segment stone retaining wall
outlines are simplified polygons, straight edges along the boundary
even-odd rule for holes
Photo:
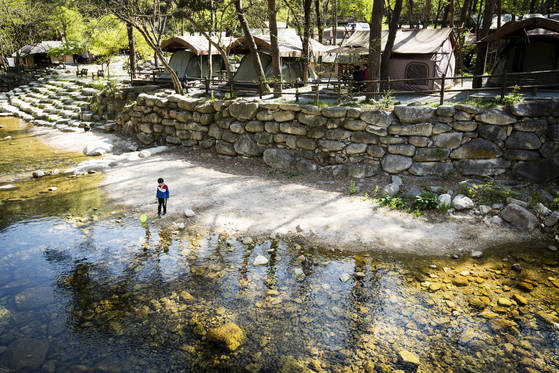
[[[189,147],[199,146],[227,156],[263,157],[266,164],[279,169],[316,170],[329,171],[336,175],[345,174],[357,178],[373,176],[382,170],[391,174],[410,174],[420,176],[442,176],[457,173],[467,176],[495,176],[507,173],[536,182],[547,182],[559,175],[559,100],[550,100],[519,103],[509,107],[485,110],[470,105],[441,106],[437,108],[422,106],[396,106],[393,112],[336,106],[320,108],[312,105],[235,100],[229,101],[198,99],[168,94],[150,95],[141,93],[132,104],[124,105],[124,100],[131,97],[120,95],[117,101],[107,96],[97,98],[98,107],[104,108],[107,118],[118,112],[116,130],[135,137],[144,145],[167,144]]]
[[[0,92],[7,92],[16,87],[27,84],[37,79],[38,76],[36,74],[16,73],[2,73],[0,76]]]

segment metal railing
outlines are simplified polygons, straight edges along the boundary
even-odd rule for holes
[[[364,95],[369,98],[376,98],[388,92],[392,95],[429,95],[438,94],[440,105],[444,102],[445,94],[456,92],[477,92],[498,91],[502,100],[506,93],[517,86],[522,90],[531,89],[536,96],[538,88],[556,88],[559,92],[559,70],[541,70],[541,71],[463,76],[465,75],[449,76],[443,75],[439,77],[375,80],[356,81],[350,78],[342,77],[334,81],[314,81],[307,83],[311,88],[310,92],[301,92],[302,82],[282,82],[282,87],[296,88],[294,93],[296,102],[305,97],[311,97],[316,105],[321,98],[334,99],[339,103],[346,99]],[[220,77],[206,78],[189,78],[181,81],[186,94],[193,87],[201,88],[208,96],[213,91],[228,92],[230,97],[240,94],[258,95],[261,99],[265,94],[273,94],[273,82],[266,82],[272,87],[272,92],[263,92],[262,87],[257,81],[245,81],[224,79],[222,74]],[[496,84],[479,88],[463,87],[464,81],[479,79],[483,82],[493,80]],[[551,83],[542,83],[547,80],[542,78],[547,74],[555,74]],[[152,74],[152,82],[172,84],[169,81],[159,81],[156,76]],[[438,89],[428,89],[416,87],[434,85],[438,83]],[[401,87],[412,87],[414,88],[393,90],[392,86]],[[453,82],[446,89],[448,80]],[[457,83],[461,84],[461,87],[457,87]]]

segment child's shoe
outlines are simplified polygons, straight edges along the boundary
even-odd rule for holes
[[[163,212],[162,216],[163,214],[163,216],[166,215],[166,212]]]
[[[158,218],[161,218],[161,214],[159,212],[158,214]]]

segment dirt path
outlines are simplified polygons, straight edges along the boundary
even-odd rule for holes
[[[170,151],[130,162],[106,171],[102,185],[109,199],[130,209],[136,213],[145,213],[158,224],[170,224],[183,221],[196,224],[214,231],[242,235],[268,235],[275,231],[281,235],[296,235],[322,245],[330,245],[352,250],[370,249],[423,254],[440,254],[484,248],[493,245],[529,239],[526,235],[501,225],[489,227],[471,216],[449,217],[436,223],[424,217],[417,218],[406,213],[379,208],[358,196],[348,196],[347,181],[336,182],[315,174],[290,179],[282,174],[269,175],[270,170],[260,160],[224,159],[208,153],[192,152],[181,153]],[[62,134],[53,130],[39,130],[43,140],[53,145],[80,152],[85,144],[95,139],[107,139],[105,134],[80,133]],[[159,220],[156,215],[155,191],[157,177],[163,177],[170,188],[169,215]],[[196,212],[196,217],[187,221],[182,213],[188,207]],[[371,186],[380,181],[366,181]]]

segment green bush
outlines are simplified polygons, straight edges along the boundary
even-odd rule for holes
[[[423,191],[420,195],[416,196],[414,202],[416,209],[421,210],[419,211],[436,209],[439,205],[438,196],[436,193],[429,191]]]
[[[503,186],[497,185],[493,182],[488,182],[484,184],[475,184],[471,186],[466,187],[462,187],[466,195],[481,204],[505,203],[507,198],[511,197],[515,197],[518,195],[514,191],[509,188]]]

